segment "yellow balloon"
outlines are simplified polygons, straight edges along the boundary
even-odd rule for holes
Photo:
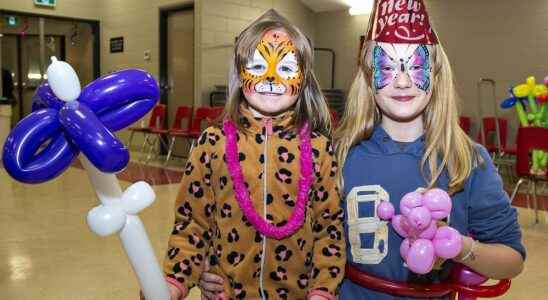
[[[522,84],[513,88],[513,92],[515,96],[519,98],[526,97],[529,95],[530,91],[530,87],[526,84]]]
[[[532,90],[536,84],[536,80],[534,76],[531,76],[526,79],[526,83],[529,87]]]
[[[547,93],[548,89],[546,86],[542,85],[536,85],[533,90],[533,95],[536,97],[542,96],[543,94]]]

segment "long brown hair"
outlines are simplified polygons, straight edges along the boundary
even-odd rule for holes
[[[434,75],[432,97],[424,112],[425,143],[426,147],[420,166],[422,173],[430,187],[434,187],[443,171],[447,170],[450,179],[449,184],[449,192],[453,193],[462,189],[466,180],[470,175],[474,167],[482,162],[473,142],[460,127],[458,121],[458,98],[450,64],[442,45],[433,46]],[[350,89],[344,113],[339,126],[335,133],[336,149],[336,155],[340,165],[344,165],[348,153],[351,148],[362,140],[370,137],[376,124],[381,121],[381,114],[375,102],[372,84],[372,70],[370,54],[374,42],[366,42],[361,50],[360,65]],[[424,172],[426,168],[430,171],[428,178]],[[343,183],[341,174],[341,185]]]
[[[317,80],[313,70],[313,49],[309,40],[298,28],[294,26],[285,18],[272,9],[271,9],[256,20],[239,35],[236,42],[232,62],[230,66],[229,75],[228,97],[223,117],[229,118],[234,122],[242,129],[239,116],[239,108],[240,104],[244,99],[241,87],[240,70],[245,67],[249,59],[252,57],[258,43],[265,32],[274,29],[283,29],[289,34],[297,50],[297,57],[303,74],[302,85],[297,101],[294,107],[294,113],[293,126],[299,127],[308,122],[311,130],[319,132],[329,136],[331,129],[331,119],[326,101],[321,91]]]

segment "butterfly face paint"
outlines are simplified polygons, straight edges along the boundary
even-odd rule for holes
[[[296,49],[288,34],[283,31],[277,30],[271,30],[266,32],[258,44],[253,56],[244,68],[240,72],[244,93],[257,93],[274,96],[279,95],[296,96],[300,92],[302,77],[302,72],[296,54]]]
[[[431,66],[430,59],[430,54],[426,45],[419,45],[415,50],[411,56],[399,59],[389,56],[381,46],[376,45],[373,50],[373,55],[372,59],[373,65],[373,78],[375,89],[380,90],[394,82],[398,74],[407,74],[411,79],[415,86],[423,91],[428,92],[430,88]]]

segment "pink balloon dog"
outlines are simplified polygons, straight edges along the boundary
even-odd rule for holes
[[[390,202],[386,201],[381,202],[377,209],[377,213],[380,218],[384,220],[391,220],[392,226],[399,235],[405,238],[400,247],[400,253],[410,270],[418,274],[425,274],[431,271],[438,256],[444,259],[450,259],[456,257],[460,252],[462,248],[462,238],[459,232],[453,228],[448,226],[444,226],[438,227],[437,221],[446,218],[450,213],[452,206],[451,199],[447,193],[442,189],[434,188],[423,193],[417,192],[412,192],[405,195],[400,202],[400,209],[401,215],[394,215],[394,207]]]

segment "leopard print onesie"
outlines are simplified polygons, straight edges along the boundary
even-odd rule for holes
[[[203,132],[186,165],[175,209],[176,216],[164,266],[165,275],[176,280],[188,289],[196,286],[202,271],[204,259],[210,258],[211,272],[223,277],[225,284],[225,293],[232,299],[306,299],[308,292],[318,293],[329,299],[335,299],[344,274],[345,258],[345,243],[342,226],[343,216],[336,181],[337,164],[334,159],[331,142],[325,136],[312,132],[311,137],[314,162],[315,180],[312,186],[304,224],[295,234],[282,240],[266,238],[257,232],[246,220],[233,193],[232,183],[224,160],[225,144],[224,132],[220,128],[210,127]],[[299,161],[298,136],[289,128],[292,112],[272,120],[271,128],[266,121],[256,117],[243,105],[240,109],[242,122],[246,133],[238,132],[239,159],[255,210],[273,224],[284,225],[295,205],[299,175]]]

